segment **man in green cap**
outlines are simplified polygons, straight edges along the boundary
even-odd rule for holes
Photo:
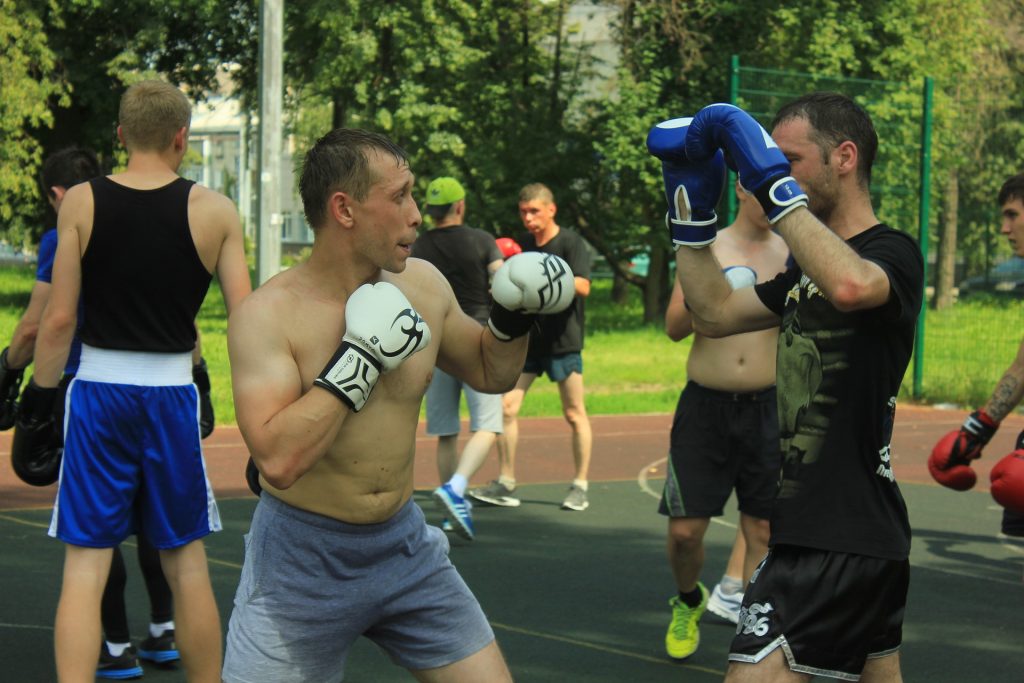
[[[438,469],[442,485],[432,494],[451,529],[466,539],[473,540],[475,533],[469,504],[465,497],[468,481],[483,463],[502,428],[502,396],[482,393],[436,367],[426,395],[427,433],[438,437]],[[491,308],[490,278],[505,261],[494,237],[485,231],[464,225],[466,206],[465,191],[459,181],[451,177],[438,177],[428,185],[425,211],[433,220],[435,228],[419,236],[412,248],[412,256],[429,261],[447,278],[463,311],[485,325]],[[457,442],[460,429],[460,393],[464,393],[469,411],[471,436],[457,457]]]

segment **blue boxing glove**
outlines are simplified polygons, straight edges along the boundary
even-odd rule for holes
[[[708,246],[715,240],[717,232],[717,218],[715,207],[721,197],[725,182],[725,167],[723,154],[717,150],[700,162],[690,162],[685,153],[686,134],[693,118],[678,118],[659,123],[650,130],[647,139],[647,148],[651,154],[661,160],[668,210],[666,221],[673,245],[700,248]]]
[[[790,163],[764,128],[746,112],[730,104],[719,103],[706,106],[694,116],[687,133],[685,147],[687,157],[695,161],[712,158],[720,147],[725,149],[732,167],[738,172],[741,185],[759,200],[769,221],[773,224],[799,206],[807,207],[808,197],[790,175]]]

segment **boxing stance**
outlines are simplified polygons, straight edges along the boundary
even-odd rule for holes
[[[891,467],[889,451],[898,390],[910,358],[923,289],[923,261],[914,239],[878,222],[867,189],[878,140],[868,114],[845,95],[814,92],[784,106],[775,117],[771,136],[741,109],[724,103],[707,106],[692,117],[657,124],[648,135],[648,150],[661,160],[668,202],[668,227],[676,250],[677,272],[697,332],[712,338],[780,326],[776,370],[782,468],[779,491],[771,511],[770,551],[747,585],[729,658],[726,681],[805,681],[813,675],[849,680],[900,681],[898,653],[909,577],[910,528],[905,505]],[[715,241],[715,207],[724,185],[723,151],[743,187],[756,197],[798,263],[771,281],[733,290],[708,245]]]
[[[991,396],[985,405],[970,414],[959,429],[946,434],[936,445],[929,459],[929,470],[935,480],[947,487],[957,490],[971,489],[976,482],[976,474],[970,466],[971,461],[981,457],[983,449],[995,434],[1002,421],[1024,398],[1024,342],[1023,340],[1014,360],[1003,374]],[[1024,536],[1024,431],[1018,437],[1015,450],[1001,459],[990,471],[992,497],[1004,508],[1001,527],[1003,533],[1014,536]],[[1001,234],[1006,236],[1011,247],[1018,257],[1024,256],[1024,174],[1018,174],[1005,181],[999,192],[997,199],[1001,209]]]
[[[337,681],[343,678],[346,655],[355,640],[363,634],[423,682],[509,681],[511,677],[482,609],[447,557],[448,543],[441,529],[426,525],[420,508],[412,501],[415,442],[421,404],[435,366],[482,392],[499,393],[514,384],[524,361],[529,330],[537,315],[565,310],[573,300],[573,274],[559,257],[540,253],[517,255],[497,270],[492,285],[494,303],[485,326],[464,313],[444,276],[430,263],[409,256],[422,218],[411,192],[415,182],[405,152],[384,135],[342,127],[326,134],[306,153],[299,181],[304,210],[315,236],[309,260],[272,278],[252,294],[231,318],[228,335],[238,425],[256,464],[262,489],[249,532],[243,569],[229,625],[223,675],[224,681]]]

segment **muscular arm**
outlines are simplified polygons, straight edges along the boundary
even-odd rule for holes
[[[287,489],[318,462],[333,442],[350,410],[330,392],[315,388],[303,393],[303,381],[289,341],[282,329],[282,319],[266,301],[267,297],[256,294],[236,310],[229,323],[228,346],[237,423],[252,457],[269,483],[279,489]]]
[[[677,276],[690,307],[693,331],[708,337],[717,338],[739,333],[770,328],[779,325],[779,318],[763,304],[752,286],[733,291],[726,279],[719,263],[710,249],[695,249],[681,246],[676,252]]]
[[[890,284],[886,273],[877,264],[862,258],[842,239],[819,221],[806,208],[800,208],[784,216],[777,225],[795,259],[807,275],[820,289],[837,309],[844,312],[874,308],[887,303],[890,293]]]
[[[693,331],[692,317],[686,307],[681,285],[676,279],[665,314],[665,330],[668,337],[675,342],[680,341],[690,335]]]
[[[12,336],[8,351],[7,361],[10,368],[23,369],[32,362],[35,344],[44,310],[52,288],[50,282],[36,281],[31,292],[29,304],[18,323]]]
[[[56,387],[64,369],[76,329],[78,305],[81,289],[82,230],[91,227],[93,212],[93,200],[91,188],[86,182],[70,189],[65,196],[58,217],[58,241],[53,268],[51,289],[42,318],[34,352],[35,367],[34,380],[40,387]]]
[[[1013,362],[1004,373],[983,409],[994,421],[1000,422],[1019,404],[1024,396],[1024,339]]]
[[[437,282],[441,296],[448,299],[436,364],[444,371],[463,380],[478,391],[489,393],[500,393],[513,388],[523,366],[527,349],[528,335],[507,342],[499,341],[486,326],[482,325],[465,314],[461,309],[448,282],[438,273]]]
[[[219,208],[219,218],[223,225],[226,235],[219,252],[217,264],[217,274],[223,294],[228,316],[236,308],[243,298],[249,295],[252,290],[251,281],[245,256],[243,231],[236,208],[230,200],[225,197]]]

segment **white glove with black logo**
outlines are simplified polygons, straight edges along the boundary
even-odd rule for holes
[[[537,314],[552,314],[561,312],[568,308],[575,296],[575,282],[573,273],[566,262],[558,256],[542,252],[524,252],[508,259],[494,275],[491,288],[494,304],[491,310],[488,325],[495,337],[502,341],[508,341],[527,334]]]
[[[395,369],[410,356],[426,347],[431,339],[429,327],[398,288],[386,282],[360,286],[347,301],[345,315],[346,331],[341,344],[332,358],[314,381],[314,385],[332,392],[356,413],[364,406],[381,373]]]

